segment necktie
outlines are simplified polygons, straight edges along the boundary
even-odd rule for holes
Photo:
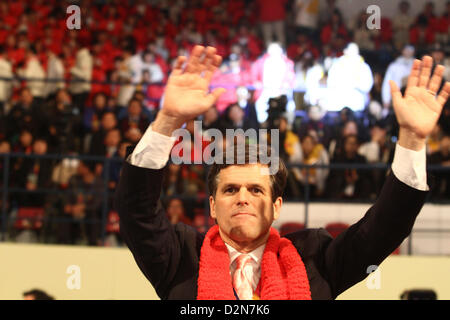
[[[233,276],[233,286],[240,300],[252,300],[253,296],[253,291],[251,283],[251,259],[252,259],[249,255],[245,254],[241,254],[236,260],[236,269]]]

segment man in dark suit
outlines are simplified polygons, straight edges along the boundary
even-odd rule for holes
[[[290,234],[283,238],[270,226],[280,213],[282,204],[282,193],[285,182],[284,166],[281,162],[276,173],[272,175],[263,174],[264,165],[260,163],[232,164],[213,164],[208,177],[211,215],[218,223],[203,236],[184,224],[170,225],[159,201],[164,168],[175,140],[171,135],[187,121],[203,113],[214,104],[223,89],[216,89],[208,94],[210,79],[222,60],[214,48],[195,46],[188,60],[180,56],[166,86],[163,108],[125,162],[116,194],[116,207],[120,216],[120,230],[140,269],[152,284],[161,299],[332,299],[366,277],[369,269],[380,264],[409,234],[424,202],[427,192],[425,164],[425,139],[435,125],[450,91],[450,82],[437,94],[444,69],[439,65],[430,81],[432,62],[430,57],[415,61],[404,97],[395,84],[391,83],[394,108],[401,129],[391,172],[376,202],[360,220],[334,239],[323,229],[307,229]]]

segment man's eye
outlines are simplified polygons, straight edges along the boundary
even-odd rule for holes
[[[258,188],[252,188],[252,191],[255,193],[262,193],[262,190]]]
[[[225,193],[230,193],[234,192],[235,188],[231,187],[225,189]]]

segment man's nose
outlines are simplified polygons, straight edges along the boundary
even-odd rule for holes
[[[238,204],[243,205],[248,205],[248,191],[244,186],[242,189],[241,187],[237,195],[238,197]]]

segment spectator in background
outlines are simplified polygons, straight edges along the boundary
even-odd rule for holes
[[[143,111],[143,107],[139,99],[133,98],[128,105],[127,112],[128,110],[127,116],[120,120],[118,126],[121,132],[127,132],[130,128],[134,128],[139,129],[141,133],[145,132],[151,120]]]
[[[34,138],[33,137],[32,133],[28,130],[24,129],[20,133],[18,140],[15,144],[12,145],[12,152],[16,153],[20,153],[29,154],[32,152],[32,146]]]
[[[71,82],[69,86],[69,90],[73,97],[73,101],[75,106],[79,111],[82,115],[84,112],[85,105],[91,89],[91,85],[93,66],[93,58],[88,48],[85,47],[78,50],[76,54],[76,58],[75,65],[70,69],[71,79],[75,82]]]
[[[434,11],[435,7],[434,3],[431,1],[427,1],[424,5],[423,11],[419,14],[417,18],[417,22],[422,19],[427,22],[427,24],[434,33],[438,30],[437,22],[438,24],[438,19]]]
[[[340,11],[337,6],[337,0],[326,0],[326,2],[323,6],[319,6],[318,28],[320,30],[331,21],[333,14],[336,10],[340,13]]]
[[[4,117],[5,113],[5,105],[9,100],[12,94],[12,81],[0,80],[0,121]],[[8,59],[7,60],[5,49],[3,45],[0,45],[0,77],[9,78],[13,77],[12,65]],[[3,126],[4,124],[0,122],[0,126],[4,127]]]
[[[164,76],[163,71],[161,67],[156,61],[155,54],[150,51],[146,51],[142,54],[143,58],[142,57],[141,75],[146,70],[149,72],[150,76],[150,83],[156,83],[163,82],[164,78]]]
[[[98,245],[100,229],[100,213],[102,198],[100,195],[103,191],[103,184],[101,179],[94,174],[92,166],[80,161],[78,167],[78,173],[70,178],[68,188],[73,193],[68,193],[64,203],[63,212],[61,217],[65,221],[61,221],[58,228],[58,242],[65,244],[81,244]]]
[[[410,29],[410,33],[409,42],[417,48],[417,55],[422,56],[426,52],[426,48],[433,44],[435,40],[435,33],[433,27],[428,22],[428,20],[424,15],[420,15],[417,20],[413,27]]]
[[[369,179],[368,181],[366,172],[362,169],[350,168],[352,169],[335,169],[331,170],[327,183],[328,195],[333,199],[348,199],[352,198],[365,199],[368,195]],[[365,164],[366,162],[365,158],[357,153],[359,146],[359,142],[357,136],[352,134],[345,137],[344,139],[342,152],[338,154],[333,159],[331,163],[360,164]]]
[[[308,36],[303,33],[296,34],[295,40],[288,46],[287,53],[288,57],[293,60],[296,64],[301,61],[301,60],[305,55],[308,51],[311,55],[314,60],[319,57],[319,52],[314,44],[312,43],[313,39],[308,38]]]
[[[284,115],[277,120],[278,124],[280,147],[280,158],[284,161],[288,163],[299,163],[303,157],[299,138],[289,127],[288,119]]]
[[[23,63],[25,59],[26,53],[26,52],[25,48],[21,47],[18,46],[18,42],[14,33],[9,33],[9,34],[6,39],[5,47],[6,49],[7,55],[13,66],[13,69],[17,67]]]
[[[307,82],[307,74],[309,70],[313,67],[314,63],[314,57],[310,51],[306,51],[300,56],[296,59],[295,68],[294,98],[296,102],[296,108],[303,109],[306,103],[307,103],[304,98],[307,91],[308,91]]]
[[[353,32],[353,41],[357,44],[364,56],[371,53],[369,52],[376,49],[376,39],[380,33],[378,29],[367,29],[367,23],[369,15],[364,8],[356,17],[353,27],[349,27]]]
[[[162,192],[164,196],[170,197],[175,195],[179,195],[183,194],[184,190],[184,186],[182,173],[181,166],[173,163],[168,163],[168,169],[165,173],[165,177],[163,183]]]
[[[325,24],[321,30],[320,35],[320,40],[323,47],[323,52],[327,52],[330,50],[327,48],[335,48],[339,47],[338,42],[340,38],[347,40],[348,36],[348,32],[346,27],[343,21],[342,16],[339,10],[335,9],[332,14],[330,20]]]
[[[168,200],[166,211],[166,213],[171,224],[174,225],[178,223],[185,223],[183,224],[191,225],[192,223],[191,219],[187,217],[185,210],[185,208],[182,200],[178,198],[175,197]]]
[[[289,99],[285,107],[289,117],[290,122],[292,122],[295,109],[295,103],[293,100],[293,87],[295,79],[294,64],[284,53],[282,47],[276,43],[272,43],[268,48],[266,54],[255,62],[252,66],[252,70],[254,85],[257,91],[255,93],[257,117],[259,123],[264,123],[268,117],[268,106],[269,99],[278,97],[284,95]]]
[[[119,143],[119,146],[115,153],[113,154],[112,158],[116,159],[110,162],[110,168],[108,186],[111,190],[115,189],[120,176],[123,160],[125,159],[127,146],[128,147],[132,145],[129,141],[123,140]]]
[[[146,110],[150,110],[153,112],[158,109],[164,90],[164,86],[162,83],[154,82],[151,77],[151,74],[149,70],[143,70],[142,77],[142,82],[136,89],[135,94],[141,92],[144,94],[144,98],[142,102],[143,105]]]
[[[42,113],[39,113],[36,101],[31,92],[29,88],[21,88],[19,100],[11,109],[8,114],[6,118],[6,122],[7,128],[6,133],[13,145],[17,141],[19,133],[23,130],[27,130],[34,134],[38,134],[41,129],[42,124]]]
[[[60,161],[53,167],[52,174],[52,183],[57,186],[61,189],[66,189],[69,181],[71,177],[77,173],[77,169],[79,164],[79,160],[75,158],[65,158]]]
[[[104,92],[96,93],[92,99],[93,102],[91,107],[85,109],[83,117],[83,125],[86,132],[94,132],[99,130],[101,122],[102,117],[105,112],[110,111],[107,105],[107,97]]]
[[[239,24],[236,35],[232,38],[230,42],[231,44],[230,55],[234,53],[243,58],[253,60],[257,59],[260,55],[262,51],[262,45],[260,40],[253,31],[250,25],[249,26],[247,22],[243,21]]]
[[[63,89],[65,86],[64,80],[65,76],[65,70],[63,62],[61,58],[62,55],[56,55],[55,53],[48,49],[46,53],[47,61],[47,80],[45,88],[45,97],[49,100],[55,97],[56,94],[59,89]],[[55,81],[55,79],[60,79],[63,81]]]
[[[294,171],[296,175],[297,180],[303,188],[307,185],[309,185],[311,198],[314,198],[322,196],[325,190],[325,183],[330,169],[320,168],[303,168],[303,169]],[[301,163],[307,165],[329,165],[329,158],[324,146],[317,141],[317,136],[308,134],[302,137],[301,142],[302,154]]]
[[[254,101],[253,103],[252,94],[247,88],[243,86],[236,87],[237,104],[244,110],[245,114],[245,118],[250,128],[259,129],[259,123],[257,117],[256,107]]]
[[[117,129],[112,129],[107,132],[104,139],[105,150],[106,152],[101,156],[104,156],[110,158],[112,157],[118,152],[121,139],[121,132]]]
[[[125,108],[132,96],[135,90],[135,84],[139,83],[132,81],[137,81],[136,77],[137,77],[136,73],[139,72],[141,65],[140,55],[134,55],[134,50],[128,46],[123,49],[122,57],[117,58],[114,65],[114,69],[112,73],[111,77],[121,84],[116,88],[117,94],[117,104],[119,107],[119,109]]]
[[[296,34],[303,34],[312,39],[316,38],[317,27],[319,11],[319,0],[295,0],[293,3],[293,9],[295,17]]]
[[[52,183],[51,176],[53,161],[43,158],[25,158],[15,174],[14,180],[18,187],[26,190],[29,193],[20,193],[17,198],[19,208],[18,213],[18,218],[15,223],[18,233],[15,238],[15,242],[37,242],[39,235],[41,234],[43,222],[40,214],[33,215],[33,218],[25,217],[19,214],[25,210],[31,210],[35,212],[38,210],[42,212],[48,207],[48,194],[35,193],[41,189],[49,189]],[[37,138],[33,143],[33,155],[40,156],[47,154],[47,141]]]
[[[245,131],[248,129],[252,128],[250,123],[245,117],[245,111],[236,103],[235,103],[228,106],[223,113],[220,128],[225,129],[242,129]],[[253,128],[255,130],[258,128]]]
[[[450,33],[450,1],[447,1],[445,11],[438,21],[437,25],[438,27],[438,31],[436,36],[436,40],[441,43],[449,43],[450,39],[449,35]]]
[[[35,191],[42,188],[49,188],[51,185],[51,177],[53,162],[51,159],[39,158],[25,158],[16,172],[15,181],[18,187],[24,188],[29,191]],[[19,203],[20,206],[27,207],[43,207],[45,203],[45,195],[32,193],[30,194],[22,194]],[[37,137],[33,142],[32,149],[32,154],[34,155],[41,156],[46,154],[48,149],[48,145],[46,140]]]
[[[243,56],[240,52],[241,51],[240,46],[234,45],[233,50],[237,52],[232,54],[228,57],[228,61],[222,64],[220,72],[216,72],[212,81],[212,86],[222,86],[226,85],[228,88],[227,92],[220,97],[216,103],[217,110],[222,113],[226,108],[229,105],[238,101],[237,92],[239,87],[251,84],[250,64]]]
[[[334,138],[330,141],[328,153],[330,155],[330,159],[334,159],[334,158],[342,155],[344,146],[344,141],[346,137],[352,135],[359,136],[359,131],[358,126],[355,120],[351,120],[351,118],[344,121],[342,126],[338,126],[337,131],[335,131]]]
[[[86,144],[90,146],[85,150],[89,150],[88,153],[90,155],[105,155],[106,151],[104,141],[106,134],[111,130],[117,128],[117,120],[115,114],[111,112],[105,112],[102,117],[100,126],[98,130],[94,130],[90,139],[89,143]]]
[[[266,48],[273,42],[279,42],[282,47],[286,49],[286,43],[284,25],[284,21],[286,17],[286,12],[285,7],[288,0],[281,0],[277,1],[269,0],[257,0],[256,4],[257,3],[259,15],[259,20]],[[275,39],[272,37],[275,36]]]
[[[210,108],[203,114],[202,124],[203,130],[207,130],[211,128],[215,128],[220,130],[220,124],[219,113],[216,107],[214,106]]]
[[[26,51],[25,61],[24,66],[17,71],[17,73],[20,77],[38,80],[40,81],[26,81],[26,85],[29,89],[34,99],[38,100],[38,104],[42,103],[45,96],[45,82],[46,74],[37,56],[37,52],[34,46],[30,45]]]
[[[330,141],[333,137],[333,133],[330,124],[326,123],[324,117],[326,112],[317,105],[309,106],[308,113],[308,118],[301,122],[300,126],[298,129],[298,136],[301,137],[308,135],[312,135],[317,136],[318,142],[324,146],[328,148]]]
[[[438,165],[446,167],[446,171],[434,171],[435,181],[435,187],[431,189],[432,191],[432,195],[437,199],[443,199],[448,200],[450,192],[450,135],[444,134],[440,142],[439,150],[436,151],[430,154],[428,158],[429,164],[434,165]]]
[[[387,132],[385,127],[381,123],[377,123],[370,128],[370,141],[361,144],[358,150],[358,154],[364,157],[369,164],[378,164],[382,163],[386,164],[390,163],[393,156],[394,147],[391,141],[387,139]],[[372,183],[370,187],[370,196],[373,200],[381,189],[387,171],[382,169],[374,169],[367,173],[371,176]]]
[[[274,123],[279,131],[279,143],[280,141],[279,154],[280,158],[288,164],[300,164],[302,156],[302,152],[299,139],[297,135],[291,130],[290,130],[287,118],[282,116],[274,121]],[[293,168],[289,170],[286,193],[286,197],[291,198],[300,198],[301,192],[298,187],[293,171],[298,170],[297,168]]]
[[[406,82],[413,64],[414,58],[414,47],[408,45],[404,47],[402,51],[402,55],[399,57],[388,66],[385,75],[382,85],[382,100],[383,106],[386,110],[391,106],[391,102],[392,98],[390,92],[389,81],[393,80],[399,88],[406,86]]]
[[[439,43],[435,43],[431,46],[430,51],[430,55],[433,59],[433,69],[432,67],[433,71],[435,67],[440,64],[445,64],[444,62],[445,56],[445,52],[443,46]],[[443,82],[446,80],[444,77]]]
[[[410,29],[414,22],[414,17],[410,13],[410,3],[407,1],[401,1],[398,6],[398,13],[394,16],[392,20],[393,34],[393,40],[395,48],[399,51],[403,49],[408,43],[410,39],[409,34]]]
[[[72,99],[67,90],[65,89],[60,89],[57,93],[55,101],[50,107],[48,118],[48,137],[51,148],[51,153],[64,153],[70,151],[75,151],[80,152],[82,140],[81,131],[81,117],[72,103]]]
[[[369,101],[369,93],[373,85],[373,75],[370,67],[360,55],[358,46],[354,43],[350,43],[344,51],[344,55],[336,60],[332,65],[328,72],[327,85],[327,92],[322,106],[329,111],[334,111],[341,110],[344,106],[348,107],[354,111],[360,111],[364,110]]]

